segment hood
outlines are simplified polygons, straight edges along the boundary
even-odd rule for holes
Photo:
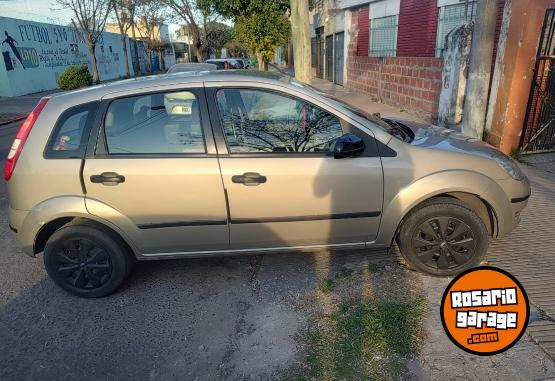
[[[486,143],[479,139],[469,137],[456,131],[433,125],[411,121],[395,119],[401,124],[411,129],[414,134],[414,138],[410,144],[414,146],[452,152],[471,154],[491,158],[499,155],[506,156],[494,147]]]

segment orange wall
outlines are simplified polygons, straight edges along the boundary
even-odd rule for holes
[[[554,0],[512,0],[511,18],[507,35],[505,51],[502,67],[503,72],[499,84],[489,138],[489,142],[499,147],[503,152],[508,153],[514,148],[518,147],[526,113],[527,104],[533,78],[533,73],[537,48],[546,9],[555,5]]]

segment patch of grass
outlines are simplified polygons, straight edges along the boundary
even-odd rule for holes
[[[334,280],[328,278],[322,281],[319,286],[320,291],[324,293],[330,293],[333,288],[335,282],[334,281]]]
[[[417,355],[420,347],[422,321],[426,304],[424,299],[412,299],[403,303],[375,303],[371,301],[352,301],[341,304],[337,311],[323,317],[317,329],[312,329],[305,335],[306,351],[304,365],[295,372],[295,380],[355,380],[396,379],[403,378],[407,374],[406,359]]]
[[[486,129],[484,129],[482,133],[482,140],[485,142],[487,142],[490,134],[490,131]]]
[[[383,270],[383,266],[379,264],[370,262],[372,263],[368,263],[368,264],[367,268],[369,273],[381,273]]]
[[[522,156],[523,156],[522,152],[520,148],[515,148],[511,150],[510,155],[512,158],[520,162],[521,160],[522,162]]]
[[[354,270],[352,269],[344,266],[339,269],[337,276],[337,277],[342,278],[346,278],[351,276],[352,274],[353,276]]]

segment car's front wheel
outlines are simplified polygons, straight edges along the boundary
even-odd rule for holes
[[[131,271],[133,260],[127,248],[118,236],[108,231],[95,226],[85,225],[68,225],[55,232],[47,242],[44,251],[44,262],[47,273],[57,285],[73,294],[83,297],[92,298],[109,295],[119,288]]]
[[[410,267],[416,270],[433,275],[444,276],[457,274],[469,268],[476,266],[485,258],[489,242],[489,237],[487,229],[482,220],[470,207],[457,199],[446,197],[431,198],[409,213],[402,225],[399,232],[399,244],[401,253]]]

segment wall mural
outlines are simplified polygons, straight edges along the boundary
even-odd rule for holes
[[[83,32],[71,26],[64,26],[0,17],[2,63],[0,63],[0,96],[13,96],[57,88],[56,80],[66,67],[73,65],[87,64],[92,73],[91,59]],[[102,80],[114,79],[125,76],[125,67],[123,49],[119,35],[112,33],[103,33],[96,47],[97,65]]]

